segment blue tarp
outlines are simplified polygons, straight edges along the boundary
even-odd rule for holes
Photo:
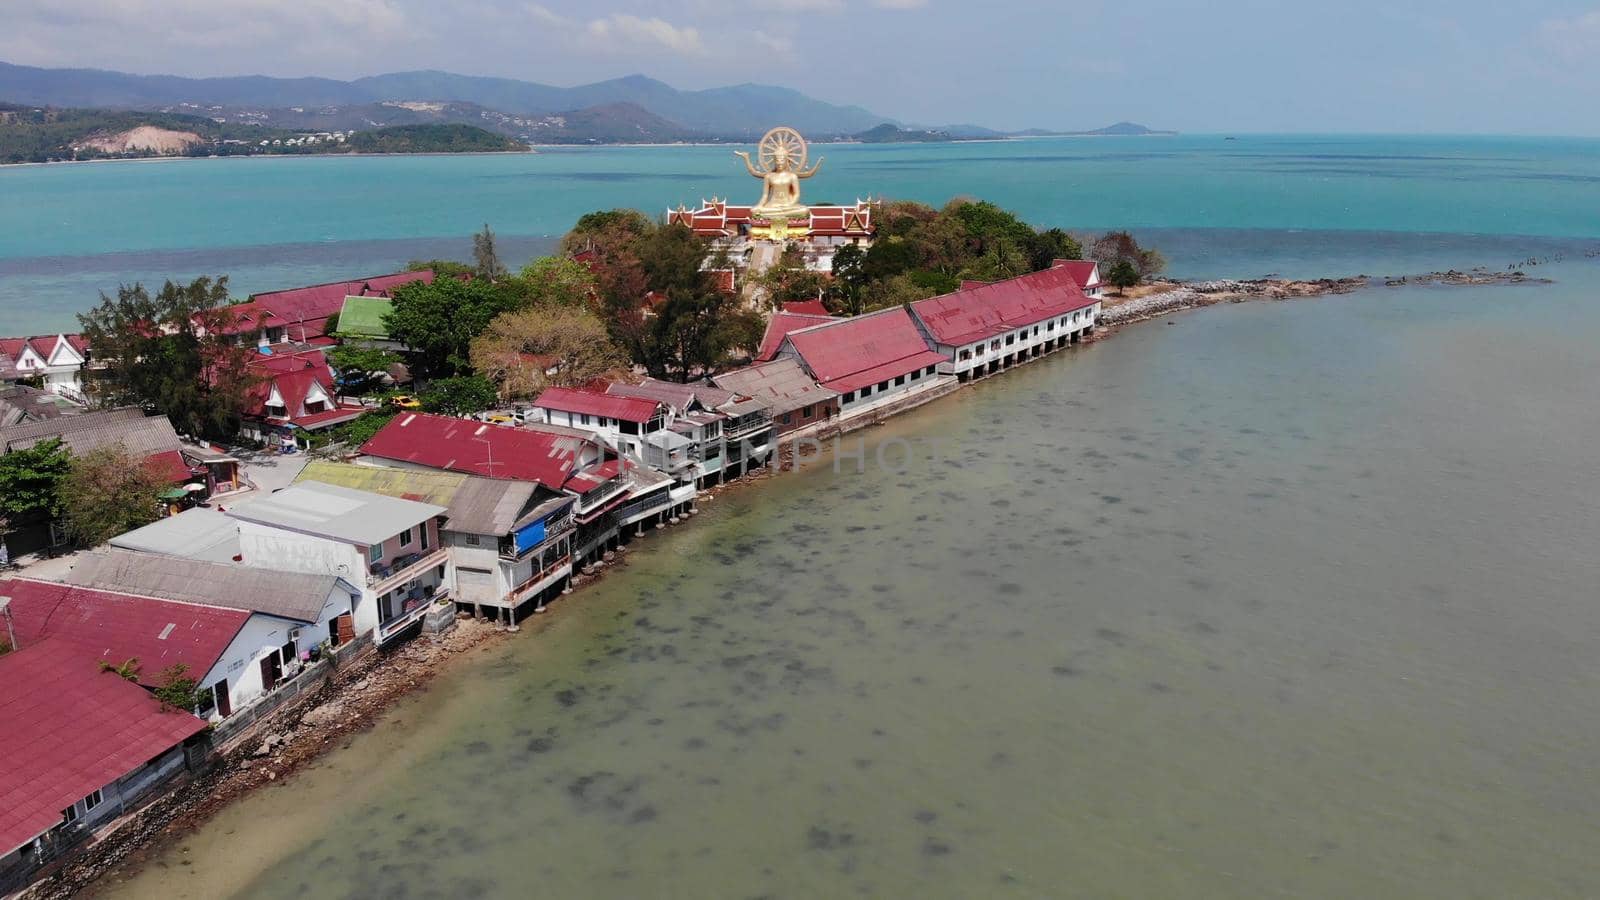
[[[527,525],[517,531],[515,538],[515,544],[518,554],[545,541],[545,522],[541,520]]]

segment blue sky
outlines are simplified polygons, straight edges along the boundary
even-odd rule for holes
[[[925,124],[969,122],[999,127],[1097,127],[1122,118],[1185,131],[1328,131],[1600,134],[1600,0],[1397,0],[1347,0],[1337,3],[1260,0],[1087,0],[1053,3],[1036,0],[682,0],[675,4],[587,0],[83,0],[0,0],[0,60],[45,66],[92,66],[147,73],[353,76],[424,67],[569,85],[640,72],[688,89],[753,81],[786,85],[833,102],[858,103],[884,115]]]

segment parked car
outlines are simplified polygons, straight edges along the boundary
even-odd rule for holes
[[[393,395],[389,399],[390,405],[402,409],[420,409],[421,404],[414,395]]]

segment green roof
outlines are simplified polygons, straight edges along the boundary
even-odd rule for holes
[[[337,331],[338,335],[378,339],[389,339],[388,328],[383,323],[383,318],[392,308],[392,302],[389,298],[360,296],[347,296],[338,318]]]

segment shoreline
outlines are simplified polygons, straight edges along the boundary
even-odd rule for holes
[[[257,790],[289,778],[348,743],[345,739],[370,730],[402,701],[426,691],[440,674],[507,640],[514,631],[458,611],[453,629],[438,636],[421,635],[387,654],[372,648],[333,671],[326,683],[272,713],[250,739],[223,750],[213,767],[136,813],[17,896],[26,900],[65,900],[82,892],[95,897],[97,886],[131,876]],[[1132,297],[1102,296],[1102,313],[1088,343],[1106,340],[1127,327],[1178,312],[1226,303],[1295,300],[1351,293],[1368,288],[1412,285],[1463,286],[1554,283],[1519,271],[1504,272],[1476,269],[1387,278],[1364,276],[1311,280],[1267,279],[1157,282]],[[695,502],[708,501],[823,460],[825,452],[797,452],[801,444],[792,434],[788,454],[781,438],[767,467],[701,493]],[[961,391],[955,388],[880,417],[839,426],[831,437],[879,425]],[[571,586],[574,592],[599,581],[627,559],[626,549],[616,559],[589,575],[574,574]],[[575,598],[551,606],[555,614]],[[544,626],[528,629],[538,635]]]

